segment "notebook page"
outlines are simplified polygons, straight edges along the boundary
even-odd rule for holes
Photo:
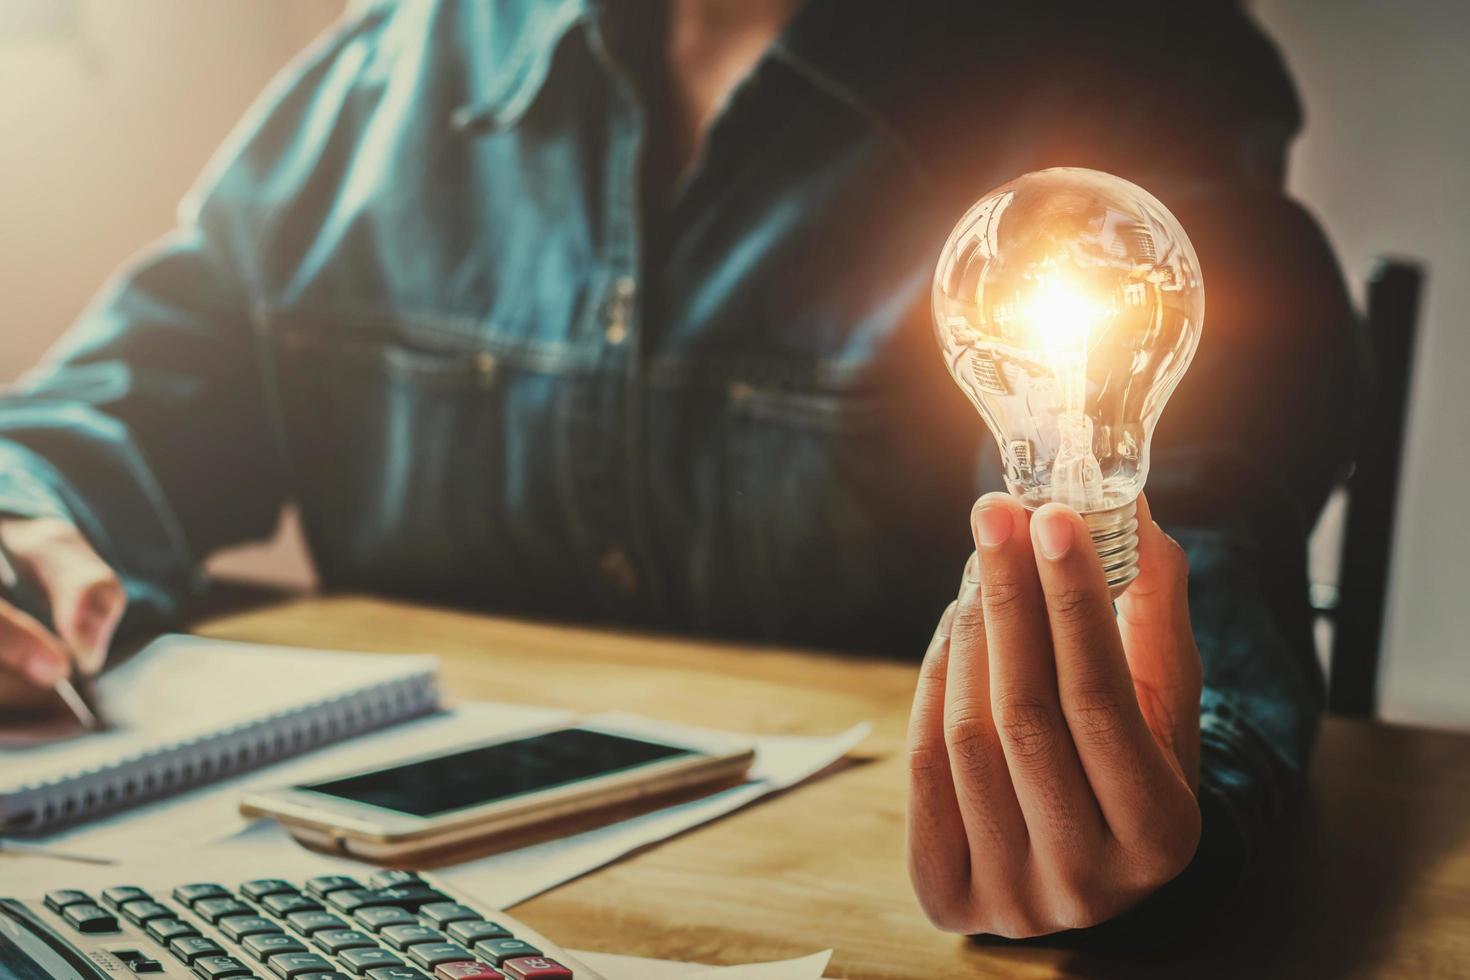
[[[368,655],[230,643],[186,636],[168,636],[156,641],[129,661],[102,676],[97,684],[98,702],[110,728],[102,732],[27,742],[26,729],[0,735],[0,794],[96,769],[119,767],[162,746],[202,738],[320,700],[349,694],[377,684],[433,670],[433,657]]]

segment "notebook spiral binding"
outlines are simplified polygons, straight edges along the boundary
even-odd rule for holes
[[[7,835],[27,836],[50,832],[223,779],[433,711],[440,705],[436,675],[427,674],[391,680],[348,694],[317,701],[193,739],[176,742],[100,767],[70,773],[20,789],[32,801],[29,809],[10,814],[0,829]]]

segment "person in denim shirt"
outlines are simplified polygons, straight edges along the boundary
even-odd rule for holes
[[[16,704],[70,669],[97,670],[123,609],[138,628],[180,616],[212,551],[269,535],[286,503],[297,506],[323,586],[566,618],[918,658],[935,634],[916,705],[910,859],[921,903],[943,928],[1020,937],[1093,926],[1050,941],[1106,941],[1127,925],[1204,907],[1277,819],[1301,783],[1323,698],[1305,590],[1304,541],[1345,463],[1356,329],[1339,272],[1316,225],[1282,193],[1286,148],[1302,119],[1277,52],[1233,3],[1052,4],[995,6],[968,2],[405,0],[360,5],[274,84],[202,177],[175,232],[111,283],[42,367],[0,398],[0,539],[42,599],[0,604],[5,699]],[[1099,619],[1091,551],[1051,547],[1075,514],[1027,515],[1005,497],[985,497],[965,532],[977,492],[1001,486],[995,445],[943,371],[926,310],[933,265],[952,222],[985,191],[1030,169],[1087,166],[1125,176],[1156,193],[1190,230],[1210,289],[1202,347],[1157,433],[1148,505],[1184,551],[1144,521],[1144,575],[1118,608]],[[1056,595],[1092,625],[1074,633],[1101,666],[1084,715],[1070,698]],[[1030,701],[998,696],[999,676],[1021,664],[1032,673]],[[1134,828],[1099,851],[1116,817]],[[1037,799],[1038,777],[1065,790]]]

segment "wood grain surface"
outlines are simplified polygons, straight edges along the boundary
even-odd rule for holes
[[[794,956],[834,948],[830,977],[906,979],[963,977],[1460,977],[1470,969],[1470,737],[1336,720],[1326,722],[1306,802],[1259,872],[1226,908],[1216,935],[1185,955],[982,946],[932,929],[919,911],[906,878],[903,851],[905,784],[903,738],[915,675],[914,664],[532,623],[351,596],[297,600],[207,619],[194,630],[212,637],[369,651],[423,651],[443,657],[443,679],[451,697],[562,706],[589,712],[618,708],[674,721],[753,732],[823,734],[870,718],[875,731],[846,764],[824,778],[645,851],[520,906],[515,914],[567,946],[723,965]]]

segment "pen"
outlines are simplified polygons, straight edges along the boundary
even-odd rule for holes
[[[63,676],[54,683],[53,690],[84,727],[89,730],[97,730],[100,726],[97,716],[88,706],[70,679]],[[19,585],[19,577],[2,545],[0,545],[0,586],[7,590],[15,590]]]

